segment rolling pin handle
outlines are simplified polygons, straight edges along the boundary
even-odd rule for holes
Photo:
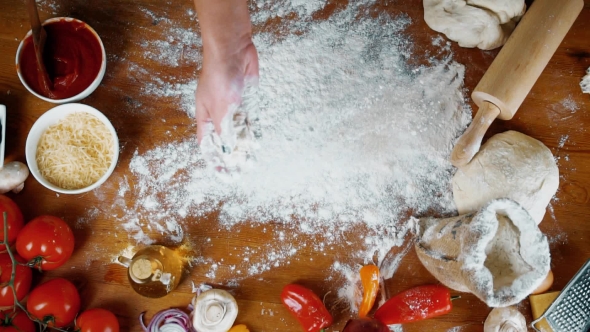
[[[497,118],[500,113],[500,109],[495,105],[489,102],[485,101],[479,109],[470,125],[456,143],[451,154],[451,162],[454,166],[459,167],[466,165],[474,156],[479,150],[483,138],[491,123]]]

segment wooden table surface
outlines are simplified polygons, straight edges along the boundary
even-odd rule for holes
[[[8,194],[20,205],[26,220],[42,214],[59,215],[74,228],[77,243],[73,257],[65,266],[43,277],[65,276],[80,285],[83,308],[104,307],[116,313],[124,331],[139,331],[138,315],[145,310],[148,317],[159,310],[173,306],[185,308],[191,299],[191,281],[225,284],[232,279],[232,270],[219,268],[214,280],[207,278],[203,267],[196,264],[177,290],[162,299],[148,299],[135,294],[130,287],[123,267],[111,263],[111,259],[133,242],[107,208],[116,199],[119,180],[126,176],[132,178],[128,165],[135,151],[144,152],[162,143],[195,134],[194,121],[177,108],[178,100],[173,97],[158,98],[140,93],[145,82],[138,78],[125,60],[131,60],[162,76],[173,75],[186,81],[196,76],[199,45],[188,45],[197,58],[164,68],[142,53],[141,42],[164,38],[157,25],[167,22],[186,28],[198,25],[188,10],[193,7],[191,1],[140,0],[107,0],[98,2],[81,0],[43,0],[40,4],[42,20],[57,16],[69,16],[85,20],[102,36],[108,55],[107,74],[99,88],[82,102],[103,111],[116,127],[121,145],[118,167],[112,177],[95,192],[79,195],[58,195],[43,187],[32,177],[27,180],[24,191],[18,195]],[[496,121],[487,136],[512,128],[539,139],[551,149],[558,161],[560,172],[560,187],[540,227],[550,238],[555,291],[561,289],[590,256],[590,95],[581,94],[579,83],[590,63],[590,0],[585,0],[585,8],[514,119],[509,122]],[[311,249],[298,252],[297,257],[314,259],[294,259],[292,263],[241,281],[232,290],[238,301],[240,311],[237,322],[246,324],[254,331],[301,331],[296,322],[281,305],[279,295],[283,284],[299,281],[321,294],[335,292],[340,285],[326,280],[326,274],[336,255],[342,256],[356,247],[352,246],[335,248],[320,257]],[[36,98],[25,90],[16,74],[14,60],[18,44],[29,28],[24,1],[0,0],[0,103],[7,106],[7,159],[25,161],[24,149],[27,133],[36,119],[54,105]],[[218,260],[235,250],[262,247],[270,238],[262,227],[238,226],[240,232],[218,229],[215,214],[188,222],[191,226],[185,231],[197,254]],[[490,309],[473,296],[463,293],[463,299],[456,302],[453,312],[436,319],[405,325],[404,331],[448,331],[483,331],[483,323]],[[370,13],[387,12],[393,15],[407,13],[414,21],[405,31],[415,43],[414,52],[418,54],[432,49],[431,39],[437,35],[424,24],[421,0],[377,0]],[[405,257],[393,278],[387,281],[389,292],[394,293],[413,286],[436,281],[419,262],[411,250]],[[453,44],[454,59],[466,66],[466,88],[471,92],[497,53],[474,49],[462,49]],[[347,4],[347,0],[329,0],[324,9],[313,15],[316,20],[326,19],[331,13]],[[336,322],[330,331],[340,330],[350,314],[341,307],[333,310]],[[270,19],[263,24],[255,25],[255,32],[270,31],[282,20]],[[580,107],[574,114],[561,104],[568,97]],[[530,321],[529,305],[525,300],[519,307]],[[88,210],[97,208],[90,219]],[[296,20],[297,16],[287,16],[287,20]]]

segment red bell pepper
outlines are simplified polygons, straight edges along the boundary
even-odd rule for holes
[[[331,315],[324,305],[321,299],[311,290],[300,285],[294,284],[289,284],[283,288],[281,295],[281,299],[283,303],[291,313],[295,317],[306,332],[318,332],[331,325],[333,320]]]
[[[406,323],[426,319],[445,314],[451,311],[452,307],[452,299],[449,291],[446,287],[439,285],[425,285],[413,288],[400,293],[386,301],[375,313],[374,317],[386,325]]]

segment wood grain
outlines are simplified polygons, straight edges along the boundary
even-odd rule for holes
[[[104,112],[114,124],[121,142],[121,152],[116,172],[100,189],[92,193],[70,196],[54,194],[29,177],[22,193],[10,196],[19,204],[27,220],[42,214],[59,215],[74,228],[77,243],[74,255],[67,265],[42,277],[64,276],[74,281],[81,288],[83,308],[104,307],[116,313],[122,325],[122,331],[141,331],[137,317],[145,310],[148,318],[159,310],[173,306],[185,309],[191,298],[191,280],[196,283],[209,281],[204,267],[196,265],[175,292],[161,299],[144,299],[130,289],[123,267],[111,263],[112,259],[130,243],[128,235],[106,206],[116,199],[119,180],[133,177],[128,166],[135,151],[142,153],[160,144],[196,134],[193,120],[177,108],[178,100],[172,97],[158,98],[141,93],[145,83],[129,64],[137,63],[159,76],[173,76],[185,81],[199,74],[195,59],[180,58],[178,67],[165,66],[143,55],[140,42],[163,37],[161,26],[167,19],[184,28],[197,25],[186,13],[192,3],[158,0],[106,0],[98,2],[81,0],[44,0],[39,3],[41,20],[56,16],[71,16],[89,23],[103,39],[108,56],[107,73],[100,87],[83,102]],[[552,266],[555,276],[554,290],[560,290],[590,256],[590,96],[582,94],[578,84],[590,62],[590,0],[585,0],[585,7],[514,118],[510,122],[495,121],[486,137],[511,128],[539,139],[551,149],[559,163],[561,179],[559,190],[540,227],[551,239]],[[240,281],[238,287],[230,287],[238,300],[240,311],[238,322],[247,324],[254,331],[301,331],[297,323],[280,304],[279,295],[283,285],[297,281],[322,294],[328,293],[327,300],[337,321],[329,331],[338,331],[350,316],[342,304],[334,304],[338,284],[325,278],[334,259],[345,259],[349,252],[360,249],[362,228],[343,234],[342,246],[326,250],[326,255],[320,255],[311,248],[299,252],[289,264]],[[23,1],[0,0],[0,103],[7,105],[7,159],[25,161],[24,150],[27,133],[36,119],[53,105],[37,99],[25,90],[16,76],[14,58],[19,42],[29,29],[26,8]],[[220,259],[250,248],[260,248],[273,239],[262,227],[241,226],[228,231],[218,229],[215,213],[187,222],[187,232],[194,254]],[[421,0],[379,0],[366,11],[370,14],[408,15],[413,22],[404,32],[413,40],[414,63],[425,63],[425,54],[435,54],[431,39],[439,35],[427,27],[423,20]],[[483,331],[483,323],[490,309],[472,295],[464,294],[451,313],[443,317],[404,326],[404,331],[445,331],[458,326],[455,331],[470,332]],[[436,281],[419,262],[414,252],[410,251],[386,286],[390,295],[412,286]],[[466,97],[471,92],[498,52],[462,49],[452,44],[454,59],[466,66]],[[293,15],[278,19],[274,18],[254,27],[255,32],[285,33],[279,26],[299,19]],[[314,14],[314,20],[324,20],[348,4],[348,0],[328,0],[323,10]],[[230,268],[220,267],[214,282],[224,285],[236,275]],[[561,102],[568,97],[580,107],[575,113],[564,108]],[[94,207],[98,208],[96,217],[86,222],[80,218]],[[526,300],[518,306],[530,322],[530,308]],[[156,15],[146,16],[142,9],[149,10]],[[269,224],[268,228],[280,229],[280,225]],[[199,45],[191,49],[199,56]],[[126,196],[127,203],[131,204],[134,198]]]

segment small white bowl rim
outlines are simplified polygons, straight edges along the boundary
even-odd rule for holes
[[[26,158],[30,173],[34,176],[35,179],[45,187],[56,192],[66,194],[78,194],[90,191],[102,185],[112,174],[118,162],[119,149],[119,140],[115,129],[109,119],[103,113],[88,105],[77,103],[70,103],[59,105],[52,108],[39,117],[31,128],[27,137],[25,151]],[[108,169],[102,177],[94,183],[87,187],[69,190],[57,186],[51,183],[40,174],[36,160],[36,152],[39,138],[48,127],[55,124],[66,116],[70,114],[80,112],[85,112],[96,116],[99,120],[105,124],[113,136],[113,158],[111,164]],[[39,133],[39,137],[34,143],[31,135]],[[50,120],[57,112],[62,114],[57,118]]]
[[[45,101],[57,104],[63,104],[78,101],[87,97],[99,86],[106,72],[106,53],[103,42],[98,34],[90,25],[78,19],[67,17],[55,17],[46,20],[41,24],[44,25],[62,20],[65,20],[69,22],[74,21],[82,23],[92,32],[99,42],[101,49],[102,58],[101,67],[95,79],[85,90],[74,96],[64,99],[52,99],[41,95],[34,91],[26,82],[21,73],[21,70],[19,62],[20,56],[24,42],[32,33],[30,29],[21,41],[17,49],[15,61],[16,64],[17,74],[21,82],[30,93]]]

